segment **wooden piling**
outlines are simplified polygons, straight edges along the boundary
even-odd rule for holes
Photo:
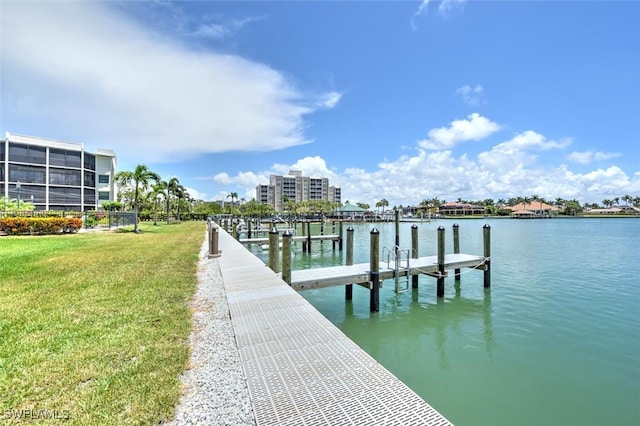
[[[373,228],[370,234],[370,279],[372,283],[372,287],[370,291],[370,312],[379,312],[379,284],[380,286],[379,277],[379,231],[375,228]]]
[[[444,298],[445,272],[445,228],[441,226],[437,228],[438,238],[438,248],[437,259],[438,267],[437,290],[437,298]]]
[[[395,209],[394,214],[395,212],[395,253],[397,257],[398,253],[400,245],[400,211],[399,209]]]
[[[311,254],[311,221],[307,221],[306,225],[307,229],[307,253]]]
[[[232,234],[233,238],[237,240],[239,239],[239,233],[238,231],[239,223],[235,223],[237,222],[233,219],[231,220]]]
[[[300,223],[301,227],[301,236],[305,237],[306,235],[306,228],[305,221],[303,221]],[[302,241],[302,249],[303,253],[306,253],[307,251],[307,243],[306,239]]]
[[[454,254],[459,254],[460,252],[459,235],[459,226],[456,222],[453,226],[453,250]],[[454,270],[454,275],[455,281],[460,281],[461,279],[461,268],[460,270],[459,268]]]
[[[343,249],[343,219],[339,220],[339,242],[338,240],[339,251],[342,251]]]
[[[247,222],[247,238],[252,238],[252,223],[253,219],[252,218],[248,218]]]
[[[354,242],[353,238],[354,234],[354,229],[350,226],[347,230],[347,240],[346,263],[347,266],[353,265],[353,254]],[[347,284],[345,287],[345,300],[352,300],[353,288],[353,284]]]
[[[291,285],[291,249],[292,233],[288,229],[283,233],[282,244],[282,278],[287,284]]]
[[[418,226],[414,224],[411,228],[412,252],[411,258],[418,259]],[[419,282],[419,275],[417,274],[412,276],[412,288],[417,290]]]
[[[279,272],[279,234],[277,229],[274,225],[271,229],[269,233],[269,266],[275,273]]]
[[[490,225],[486,224],[483,227],[483,240],[484,252],[483,254],[486,259],[484,273],[484,288],[490,288],[491,284],[491,247],[491,243],[490,232],[491,228]]]

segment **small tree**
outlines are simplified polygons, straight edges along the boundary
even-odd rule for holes
[[[138,206],[140,190],[146,189],[152,180],[156,182],[160,181],[160,176],[156,173],[148,169],[146,165],[139,164],[133,172],[129,171],[123,171],[118,173],[115,178],[119,185],[123,186],[134,185],[134,214],[135,218],[134,225],[134,232],[139,234],[138,223]]]

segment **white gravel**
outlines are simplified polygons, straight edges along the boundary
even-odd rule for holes
[[[246,381],[243,371],[232,325],[223,280],[217,259],[207,259],[207,241],[201,248],[198,270],[198,285],[191,307],[193,311],[193,327],[190,339],[191,354],[187,370],[182,374],[183,394],[174,418],[165,424],[173,425],[256,425]]]

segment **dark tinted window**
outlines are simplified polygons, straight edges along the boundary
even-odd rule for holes
[[[46,164],[46,148],[42,147],[32,146],[19,144],[9,143],[9,161],[15,162],[19,162],[39,164]]]
[[[58,166],[80,168],[81,166],[81,153],[78,151],[74,151],[58,149],[51,148],[49,152],[49,157],[50,165],[54,166]]]
[[[9,181],[15,182],[28,183],[33,183],[46,184],[46,174],[45,167],[31,166],[13,164],[9,164]]]

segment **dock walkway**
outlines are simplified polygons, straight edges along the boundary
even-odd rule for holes
[[[225,286],[232,321],[257,425],[450,425],[451,423],[340,331],[282,279],[226,232],[221,230],[218,237],[221,255],[218,259]]]
[[[361,263],[357,264],[291,271],[291,285],[294,289],[299,290],[318,288],[349,284],[370,285],[370,263]],[[408,268],[399,268],[398,276],[411,276],[421,274],[438,276],[438,261],[437,256],[428,256],[415,259],[410,259]],[[464,268],[471,268],[482,269],[486,261],[486,257],[467,254],[446,254],[444,261],[444,267],[445,271]],[[381,281],[395,278],[396,272],[395,267],[390,267],[387,262],[379,262],[379,276]]]

